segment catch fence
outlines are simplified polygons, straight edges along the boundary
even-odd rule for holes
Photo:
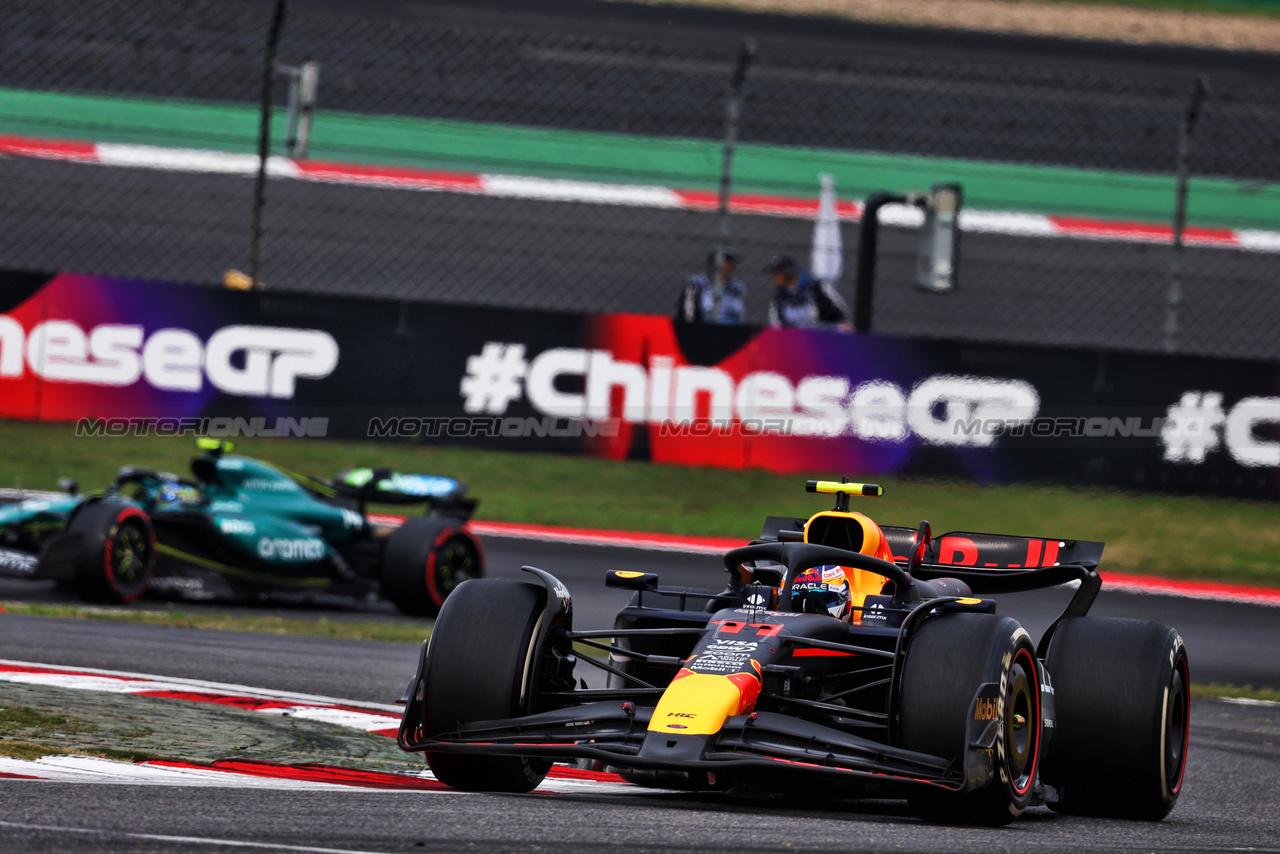
[[[848,27],[778,33],[768,18],[712,18],[641,12],[618,24],[611,4],[581,4],[591,18],[546,14],[521,6],[371,5],[357,14],[318,0],[292,0],[285,15],[272,84],[272,143],[262,218],[261,279],[267,289],[566,310],[672,312],[686,275],[703,269],[719,238],[718,196],[728,83],[745,37],[758,44],[743,87],[728,241],[739,251],[750,321],[763,322],[772,288],[761,266],[779,251],[808,262],[820,173],[833,174],[844,214],[845,273],[836,286],[853,303],[858,201],[877,190],[908,191],[951,180],[965,187],[959,287],[947,296],[922,292],[914,284],[916,233],[907,212],[891,216],[882,235],[874,319],[876,331],[952,339],[1057,344],[1269,358],[1280,358],[1280,296],[1274,278],[1280,251],[1280,88],[1266,58],[1171,59],[1160,52],[1083,50],[938,50]],[[215,284],[231,269],[249,271],[264,59],[274,3],[239,0],[10,0],[0,49],[0,268],[83,272]],[[1194,83],[1203,72],[1211,87],[1195,126],[1176,335],[1168,336],[1173,218],[1180,141]],[[304,62],[318,69],[317,97],[304,147],[288,149],[290,81]]]

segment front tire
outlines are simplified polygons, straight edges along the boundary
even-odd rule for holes
[[[989,614],[950,614],[926,619],[909,642],[900,697],[899,743],[908,749],[947,759],[963,767],[968,744],[971,707],[980,685],[993,682],[1002,685],[997,707],[999,726],[995,746],[995,779],[982,789],[958,795],[933,791],[917,793],[910,798],[913,808],[927,820],[1000,827],[1018,818],[1029,804],[1039,771],[1042,724],[1039,678],[1034,648],[1026,631],[1013,619]]]
[[[120,603],[130,603],[141,597],[149,587],[154,574],[156,547],[154,528],[146,513],[134,505],[115,502],[94,502],[81,507],[71,520],[67,531],[83,535],[83,547],[77,563],[74,587],[78,595],[89,601]]]
[[[1045,661],[1054,683],[1057,724],[1051,754],[1046,760],[1044,778],[1058,791],[1058,800],[1048,803],[1056,812],[1160,821],[1173,809],[1182,789],[1189,732],[1189,675],[1186,649],[1176,630],[1152,622],[1113,618],[1085,617],[1064,620],[1055,632]]]
[[[435,516],[410,518],[390,535],[383,557],[381,574],[383,595],[407,616],[431,617],[437,614],[452,591],[467,580],[484,576],[483,552],[477,539],[459,521]]]
[[[431,638],[424,680],[424,734],[434,736],[457,731],[461,726],[478,721],[504,719],[528,713],[532,702],[532,669],[539,658],[535,646],[546,595],[543,587],[504,579],[468,580],[453,591],[442,607]],[[478,756],[427,751],[426,760],[436,778],[450,787],[468,791],[527,792],[537,787],[545,777],[551,763],[526,757]]]

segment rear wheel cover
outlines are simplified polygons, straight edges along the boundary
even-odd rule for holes
[[[996,709],[998,725],[994,739],[990,781],[981,788],[959,794],[932,790],[918,790],[909,798],[918,812],[930,821],[997,826],[1016,820],[1030,803],[1039,775],[1042,753],[1043,713],[1040,700],[1040,675],[1031,640],[1025,629],[1007,617],[982,614],[957,614],[932,617],[918,629],[908,646],[900,699],[899,746],[952,761],[962,768],[965,763],[974,696],[982,685],[994,683],[1000,686]]]
[[[1005,699],[1006,707],[1004,726],[1005,765],[1003,772],[1008,774],[1010,786],[1018,796],[1026,794],[1035,783],[1040,751],[1040,687],[1037,679],[1035,662],[1028,648],[1022,647],[1016,651],[1008,677],[1009,683]]]
[[[440,543],[430,552],[425,570],[428,594],[437,608],[443,605],[445,598],[460,584],[464,581],[481,576],[481,565],[478,551],[468,538],[447,530]]]
[[[154,536],[150,529],[139,521],[140,512],[130,508],[122,512],[107,537],[104,546],[104,572],[107,583],[116,596],[125,601],[132,601],[141,596],[150,585],[155,549]]]
[[[72,587],[83,597],[92,601],[132,602],[142,596],[150,586],[154,573],[156,554],[156,539],[153,525],[145,512],[137,506],[109,501],[91,501],[81,505],[68,524],[68,531],[79,534],[84,540]]]

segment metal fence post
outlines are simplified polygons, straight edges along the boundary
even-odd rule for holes
[[[879,212],[884,205],[894,203],[907,203],[912,201],[907,195],[885,191],[878,191],[871,194],[865,199],[861,219],[853,323],[856,333],[870,333],[872,325],[873,299],[876,270]]]
[[[288,157],[293,158],[297,140],[299,109],[299,68],[292,66],[279,65],[277,71],[288,80],[287,103],[287,121],[285,150]]]
[[[294,147],[293,156],[297,159],[307,159],[311,126],[317,97],[320,69],[320,63],[315,61],[304,61],[299,68],[299,112],[294,139]]]
[[[1186,213],[1186,205],[1194,131],[1202,104],[1209,91],[1208,78],[1202,75],[1198,77],[1193,87],[1182,127],[1179,155],[1179,169],[1173,225],[1173,238],[1164,330],[1164,350],[1169,353],[1176,351],[1180,307],[1182,299],[1181,271],[1181,260]]]
[[[266,175],[270,144],[270,126],[272,107],[272,96],[278,47],[287,10],[287,0],[277,0],[274,10],[268,37],[262,79],[260,132],[258,149],[259,161],[254,190],[252,223],[250,276],[253,289],[260,288],[262,220],[265,197]]]
[[[720,181],[719,214],[719,240],[716,248],[712,280],[713,287],[712,322],[720,322],[722,296],[725,283],[723,275],[724,255],[730,235],[730,197],[733,153],[736,145],[741,109],[741,92],[749,66],[755,54],[755,40],[749,38],[744,41],[735,66],[726,102],[725,133]]]

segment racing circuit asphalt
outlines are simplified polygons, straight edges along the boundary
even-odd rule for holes
[[[417,649],[412,645],[270,635],[228,633],[135,624],[2,615],[9,627],[0,633],[0,658],[130,671],[241,684],[385,703],[397,698],[416,664]],[[1280,612],[1276,608],[1155,595],[1108,592],[1105,587],[1091,613],[1153,620],[1176,627],[1189,647],[1192,680],[1280,689]],[[485,537],[489,577],[531,578],[518,569],[526,563],[547,570],[565,582],[574,597],[575,628],[607,628],[630,594],[603,586],[604,572],[610,569],[657,571],[663,585],[714,588],[723,585],[724,573],[718,556]],[[264,607],[220,606],[183,602],[176,606],[183,611],[219,610],[303,618],[405,620],[389,604],[335,600],[299,604],[277,601]],[[1001,597],[1000,611],[1017,618],[1037,639],[1070,598],[1071,590],[1061,588]],[[77,602],[48,582],[34,583],[0,579],[0,599],[46,602]]]
[[[338,851],[537,851],[551,847],[571,851],[798,850],[825,851],[880,850],[931,851],[1280,851],[1280,708],[1202,701],[1195,704],[1186,791],[1171,818],[1159,824],[1062,817],[1038,808],[1004,831],[930,826],[911,817],[900,802],[779,804],[640,792],[635,795],[481,795],[473,794],[258,791],[0,781],[0,849],[7,851],[183,851],[236,850],[210,840]],[[399,694],[417,658],[414,645],[241,634],[0,614],[0,657],[204,679],[386,703]],[[1094,613],[1152,618],[1176,626],[1186,639],[1195,681],[1244,681],[1280,687],[1280,624],[1275,609],[1162,597],[1103,593]],[[492,576],[517,577],[520,563],[534,563],[559,575],[574,592],[577,626],[605,624],[626,593],[602,587],[605,568],[657,569],[667,584],[712,586],[722,580],[717,557],[486,538]],[[300,617],[399,619],[382,605],[283,605],[276,603],[265,610]],[[1052,617],[1047,597],[1039,595],[1002,603],[1002,610],[1020,618],[1034,634]],[[63,597],[46,584],[0,583],[0,598],[49,602]]]

